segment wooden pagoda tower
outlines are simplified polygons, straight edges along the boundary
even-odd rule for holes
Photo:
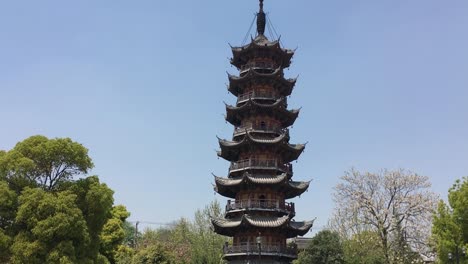
[[[291,144],[288,129],[295,122],[300,110],[288,110],[286,97],[291,94],[296,80],[284,78],[283,70],[290,66],[294,51],[280,47],[279,40],[271,41],[265,36],[266,16],[263,10],[263,0],[260,0],[260,9],[257,15],[257,35],[249,44],[239,47],[232,47],[233,56],[230,63],[239,70],[239,76],[229,75],[228,91],[238,98],[235,106],[226,105],[226,120],[235,127],[232,140],[219,139],[220,150],[217,155],[231,162],[227,178],[215,177],[215,191],[223,196],[234,199],[228,201],[224,218],[211,218],[215,232],[222,235],[233,237],[232,243],[224,245],[224,259],[231,263],[289,263],[298,256],[295,246],[287,246],[287,239],[305,235],[313,225],[313,221],[297,222],[293,220],[295,213],[294,203],[286,201],[305,192],[309,186],[309,182],[292,181],[293,172],[291,162],[297,159],[305,148],[305,144]]]

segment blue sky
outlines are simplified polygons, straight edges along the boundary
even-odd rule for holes
[[[17,142],[37,133],[52,137],[70,137],[88,147],[96,166],[93,171],[115,191],[116,203],[127,205],[133,221],[169,222],[181,217],[192,217],[194,211],[217,198],[224,205],[226,199],[213,193],[211,172],[224,177],[229,163],[216,157],[217,135],[228,139],[232,134],[232,127],[224,122],[224,101],[234,103],[236,99],[226,91],[226,72],[237,73],[229,64],[230,50],[228,43],[240,45],[258,7],[258,1],[44,1],[3,1],[0,6],[0,149],[9,150]],[[313,180],[309,191],[296,200],[297,220],[317,218],[316,227],[325,225],[333,207],[331,194],[340,176],[352,167],[366,171],[405,168],[430,177],[434,191],[442,196],[456,179],[468,174],[468,2],[464,0],[441,1],[437,0],[273,1],[265,0],[265,7],[286,48],[298,48],[287,76],[300,76],[289,103],[292,108],[303,107],[299,118],[291,131],[292,143],[310,142],[294,168],[296,180]]]

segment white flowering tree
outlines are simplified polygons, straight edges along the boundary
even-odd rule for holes
[[[375,232],[378,237],[378,243],[385,257],[385,262],[390,264],[399,263],[414,263],[423,255],[428,253],[427,241],[431,233],[431,222],[437,199],[436,195],[429,189],[431,185],[427,177],[403,170],[392,171],[384,170],[378,173],[360,172],[353,169],[344,174],[341,178],[341,182],[336,186],[334,195],[335,207],[334,215],[330,221],[330,227],[341,234],[344,238],[351,239],[364,232]]]

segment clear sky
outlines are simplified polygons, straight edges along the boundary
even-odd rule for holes
[[[258,0],[227,1],[93,1],[24,1],[0,2],[0,149],[9,150],[19,141],[37,133],[51,137],[70,137],[88,147],[96,167],[93,171],[115,191],[116,203],[123,203],[131,212],[133,221],[169,222],[181,217],[192,217],[195,210],[216,199],[225,204],[226,199],[213,193],[211,172],[224,177],[227,173],[229,163],[217,157],[215,151],[218,147],[216,137],[231,138],[233,128],[224,121],[224,101],[233,104],[236,99],[226,91],[226,72],[237,73],[229,64],[230,50],[228,43],[240,45],[258,8]],[[434,191],[444,196],[454,180],[468,174],[468,0],[365,0],[279,1],[265,0],[265,7],[286,48],[298,48],[291,67],[285,74],[290,77],[301,75],[289,103],[292,108],[303,107],[299,117],[291,131],[292,143],[310,142],[294,168],[296,180],[313,180],[308,192],[296,199],[297,220],[317,218],[316,227],[325,225],[333,207],[332,196],[333,187],[345,170],[355,167],[360,170],[377,171],[382,168],[405,168],[430,177]]]

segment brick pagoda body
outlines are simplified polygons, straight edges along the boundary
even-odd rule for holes
[[[290,66],[294,51],[280,47],[279,40],[271,41],[265,37],[266,16],[263,10],[263,0],[260,0],[260,10],[257,14],[257,35],[249,44],[239,47],[232,47],[233,56],[230,63],[240,71],[238,76],[229,75],[229,92],[238,98],[234,106],[226,105],[226,120],[234,126],[234,130],[232,140],[219,139],[220,150],[218,156],[231,162],[227,178],[215,176],[215,191],[221,195],[232,199],[227,202],[225,215],[222,219],[212,218],[212,222],[215,232],[232,238],[232,243],[224,246],[224,259],[231,263],[289,263],[297,257],[297,249],[293,246],[287,245],[287,239],[305,235],[313,225],[313,221],[294,221],[295,205],[287,200],[306,192],[310,182],[298,182],[292,180],[293,172],[291,162],[297,159],[305,148],[305,144],[291,144],[288,129],[295,122],[300,110],[288,110],[286,98],[291,94],[296,80],[284,78],[283,70]]]

